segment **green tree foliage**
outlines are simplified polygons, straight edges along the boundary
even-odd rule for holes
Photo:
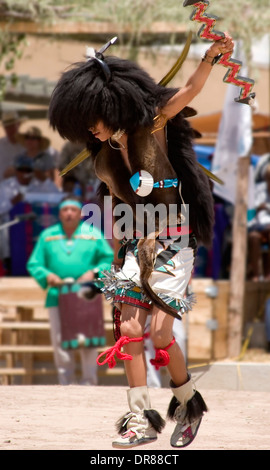
[[[118,25],[119,42],[122,42],[124,28],[128,25],[130,30],[129,44],[134,48],[139,47],[142,36],[142,31],[154,22],[164,22],[187,25],[187,29],[197,32],[199,28],[199,24],[189,19],[194,7],[193,6],[183,7],[183,0],[27,0],[0,0],[0,19],[5,22],[5,27],[0,36],[0,69],[11,70],[16,57],[20,55],[23,42],[23,35],[17,35],[9,33],[9,24],[18,20],[40,22],[51,22],[61,19],[67,21],[110,22]],[[216,15],[219,19],[215,29],[222,31],[228,31],[236,39],[242,39],[249,60],[252,41],[260,38],[270,31],[270,17],[269,0],[210,0],[210,4],[206,14]],[[0,78],[2,86],[4,82],[4,73]],[[174,36],[172,32],[170,42],[174,41]]]
[[[77,18],[83,21],[101,21],[112,22],[119,25],[119,31],[127,24],[131,26],[134,33],[139,32],[147,26],[156,21],[180,23],[188,23],[193,6],[183,7],[183,0],[27,0],[0,0],[0,18],[26,19],[34,21],[44,21],[59,18],[68,20]],[[210,0],[210,5],[206,13],[217,15],[220,19],[220,27],[229,31],[235,36],[250,41],[254,38],[258,38],[270,31],[270,17],[269,0]]]
[[[2,101],[5,92],[6,84],[6,78],[5,74],[11,72],[14,65],[15,60],[21,56],[25,42],[25,35],[21,34],[15,35],[10,33],[4,29],[0,31],[0,64],[2,72],[0,75],[0,101]],[[11,82],[15,84],[16,80],[16,75],[11,73]]]

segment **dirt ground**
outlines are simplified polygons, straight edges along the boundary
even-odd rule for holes
[[[0,450],[87,450],[90,459],[91,452],[112,450],[111,441],[116,437],[115,428],[115,421],[127,411],[126,387],[104,386],[91,387],[74,385],[66,387],[55,385],[47,386],[0,386],[1,415],[0,438]],[[270,450],[270,396],[268,392],[262,392],[211,390],[200,390],[209,408],[209,412],[205,415],[196,439],[186,450]],[[179,452],[170,447],[169,440],[174,424],[168,421],[164,430],[155,443],[138,447],[132,450],[138,453],[139,449],[149,453],[153,451],[166,451],[170,455]],[[152,407],[158,410],[164,418],[172,392],[166,388],[150,389]]]

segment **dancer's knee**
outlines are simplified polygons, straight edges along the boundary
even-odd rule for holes
[[[152,341],[153,345],[156,349],[162,349],[166,347],[172,340],[173,338],[172,331],[164,332],[161,330],[156,330],[152,328],[150,331],[150,337]]]
[[[140,323],[133,319],[129,319],[131,320],[123,321],[122,322],[120,328],[121,336],[127,336],[130,338],[139,337],[143,336],[143,330],[141,325],[140,324]]]

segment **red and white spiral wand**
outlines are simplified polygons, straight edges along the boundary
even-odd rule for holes
[[[254,85],[254,80],[238,75],[242,65],[242,62],[231,58],[231,51],[217,57],[216,63],[217,63],[229,68],[228,72],[225,75],[223,81],[241,87],[240,96],[234,100],[240,103],[249,104],[255,97],[255,93],[250,93]],[[213,15],[209,15],[205,13],[209,5],[209,1],[207,0],[200,1],[196,0],[185,0],[183,4],[184,7],[193,5],[195,8],[190,17],[191,20],[203,23],[198,33],[198,36],[203,39],[216,41],[221,39],[225,36],[223,32],[216,31],[213,29],[216,23],[217,17]]]

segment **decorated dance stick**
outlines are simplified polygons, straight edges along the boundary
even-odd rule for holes
[[[189,32],[186,43],[182,52],[180,56],[169,71],[162,79],[159,83],[159,85],[164,86],[166,86],[172,79],[180,69],[186,58],[188,54],[189,50],[192,40],[192,32]]]
[[[85,148],[75,157],[74,157],[72,161],[68,164],[66,166],[63,170],[59,172],[59,176],[63,176],[70,171],[75,167],[81,163],[87,158],[91,155],[90,154],[89,149]]]
[[[227,53],[218,55],[215,59],[213,63],[217,63],[229,68],[228,72],[225,75],[223,81],[227,83],[233,84],[241,88],[239,98],[235,98],[235,101],[240,103],[249,104],[255,97],[255,93],[250,93],[254,84],[254,80],[238,75],[243,62],[231,58],[231,52]],[[195,8],[190,17],[191,20],[203,23],[198,33],[198,36],[203,39],[216,41],[225,37],[224,33],[217,31],[213,29],[216,23],[217,17],[213,15],[209,15],[205,13],[209,5],[209,1],[207,0],[200,1],[196,0],[185,0],[183,4],[184,7],[193,5]]]

